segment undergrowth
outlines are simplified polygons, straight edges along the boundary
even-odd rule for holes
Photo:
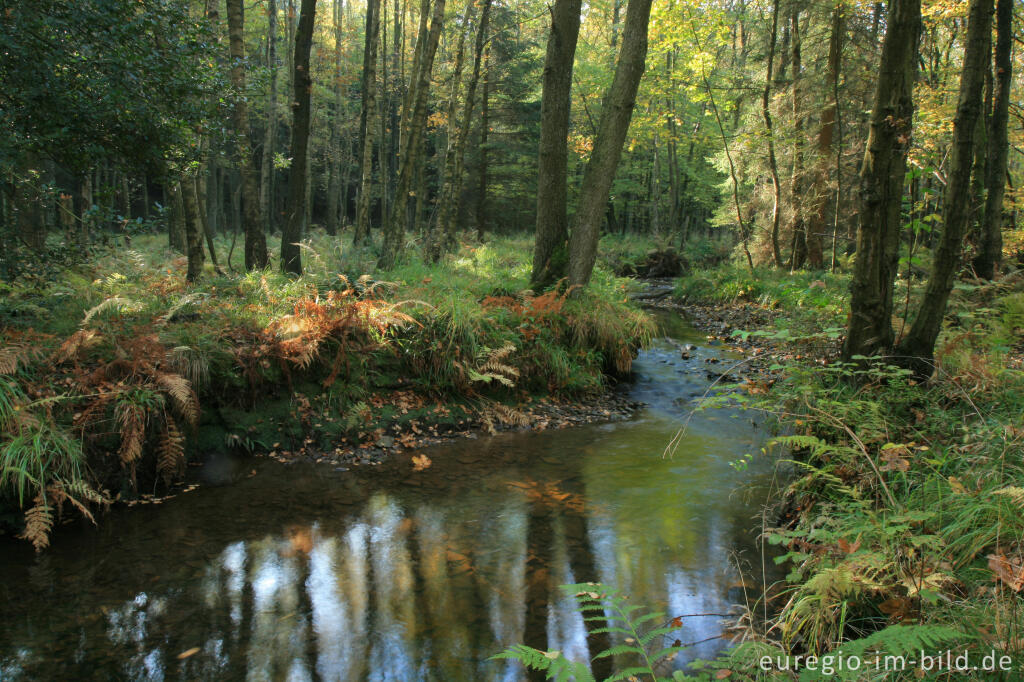
[[[279,446],[270,439],[282,432],[298,443],[311,443],[321,431],[325,441],[375,438],[367,425],[370,415],[390,420],[448,410],[442,404],[454,399],[486,421],[518,421],[514,404],[532,394],[582,395],[602,390],[609,377],[627,373],[637,349],[649,339],[652,327],[646,315],[627,302],[626,284],[599,267],[591,287],[573,298],[562,289],[537,293],[528,290],[529,242],[508,239],[464,249],[436,266],[412,260],[383,275],[372,275],[371,255],[322,236],[302,246],[307,273],[295,279],[273,270],[222,274],[208,266],[200,285],[186,285],[184,261],[168,251],[160,237],[141,235],[126,249],[109,251],[90,266],[66,270],[56,279],[28,278],[4,285],[0,322],[0,524],[16,527],[39,548],[45,547],[55,514],[66,502],[90,518],[96,506],[139,495],[176,480],[199,445],[225,446],[202,436],[216,426],[227,433],[227,444],[249,450]]]
[[[1013,663],[994,672],[1012,680],[1024,672],[1024,601],[1024,374],[1021,370],[1024,278],[1015,272],[994,283],[958,282],[937,348],[935,374],[927,384],[915,381],[908,372],[881,361],[868,366],[789,357],[769,391],[759,382],[729,389],[709,404],[743,404],[770,414],[778,430],[773,449],[790,481],[780,504],[777,526],[766,530],[763,540],[782,549],[778,561],[790,569],[785,584],[767,590],[757,608],[770,615],[756,637],[776,648],[782,657],[866,654],[917,655],[949,649],[967,654],[975,668],[955,672],[958,676],[983,678],[990,674],[978,665],[987,652]],[[692,300],[723,303],[744,300],[781,308],[774,330],[761,331],[783,345],[817,336],[835,352],[841,340],[834,332],[836,302],[817,298],[838,288],[841,278],[812,279],[815,275],[781,273],[760,279],[729,269],[689,277],[680,282],[679,292]],[[841,674],[847,679],[937,677],[942,672],[911,665],[882,675],[873,667]],[[895,628],[919,628],[911,638],[894,639]],[[789,678],[791,671],[777,669],[756,676]],[[804,668],[800,679],[830,678]],[[757,660],[747,658],[743,671],[757,670]]]

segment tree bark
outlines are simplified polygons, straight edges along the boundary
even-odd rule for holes
[[[201,275],[204,263],[203,236],[203,229],[194,176],[188,173],[181,173],[178,191],[183,201],[185,218],[184,222],[187,262],[186,282],[195,283]]]
[[[567,173],[567,146],[573,65],[580,26],[581,0],[556,0],[551,10],[551,24],[542,79],[542,102],[541,106],[535,239],[531,283],[536,290],[546,287],[564,276],[568,260]]]
[[[990,52],[992,0],[971,0],[962,73],[950,155],[950,162],[943,202],[943,229],[938,248],[934,255],[931,275],[917,315],[908,334],[897,346],[897,353],[906,358],[900,361],[922,378],[928,378],[933,370],[934,347],[943,321],[950,292],[961,262],[963,243],[970,224],[970,192],[971,170],[978,119],[982,114],[982,90]]]
[[[847,336],[843,348],[843,359],[849,361],[855,356],[870,356],[890,350],[893,343],[892,317],[894,281],[897,269],[900,228],[900,212],[907,154],[910,147],[914,109],[913,86],[917,69],[917,51],[921,28],[921,0],[892,0],[883,44],[865,153],[860,173],[860,207],[857,237],[857,255],[853,276]]]
[[[586,167],[573,231],[570,238],[569,285],[585,286],[590,280],[596,258],[600,227],[634,108],[637,90],[644,70],[648,43],[647,37],[652,0],[629,0],[620,51],[612,84],[604,102],[592,153]]]
[[[799,9],[794,7],[791,17],[791,51],[793,81],[791,89],[791,107],[793,118],[793,158],[791,180],[791,205],[792,215],[791,224],[792,244],[790,264],[792,271],[803,266],[808,252],[808,244],[803,202],[804,186],[804,117],[801,109],[802,83],[802,45],[800,28]]]
[[[402,250],[406,224],[408,220],[411,183],[415,166],[418,161],[420,144],[427,117],[427,105],[432,69],[443,23],[445,0],[435,0],[429,28],[416,73],[416,80],[410,100],[411,106],[406,126],[403,126],[401,157],[394,198],[389,217],[385,225],[384,243],[378,262],[378,267],[387,271],[394,266]],[[429,0],[423,0],[421,12],[429,11]]]
[[[265,134],[262,152],[260,192],[260,208],[266,223],[265,229],[269,232],[274,232],[278,227],[273,205],[274,165],[274,154],[277,135],[278,120],[277,113],[277,79],[278,71],[276,45],[277,41],[277,7],[276,0],[268,0],[267,14],[268,18],[267,41],[267,64],[269,71],[269,78]]]
[[[342,167],[341,152],[342,139],[340,134],[342,113],[344,106],[344,89],[342,85],[342,72],[343,56],[342,52],[343,32],[343,14],[344,0],[336,0],[333,4],[334,50],[333,78],[334,100],[329,152],[329,177],[327,193],[327,212],[325,228],[328,235],[335,236],[340,229],[340,196],[342,192],[341,167]]]
[[[458,36],[454,63],[451,75],[451,82],[446,119],[446,141],[443,159],[440,169],[442,174],[441,191],[438,204],[439,214],[436,224],[432,221],[425,226],[424,251],[425,258],[431,262],[437,262],[444,247],[443,242],[445,213],[451,209],[444,203],[451,198],[445,194],[450,191],[449,183],[454,172],[456,148],[459,126],[456,119],[465,55],[465,43],[470,23],[474,0],[467,0],[464,10],[461,28],[456,29]]]
[[[766,79],[762,97],[762,117],[764,121],[767,138],[769,167],[772,181],[772,189],[773,203],[771,217],[770,237],[774,263],[777,268],[781,268],[783,264],[779,240],[780,232],[781,186],[775,147],[774,130],[770,109],[772,84],[780,6],[779,0],[774,0],[772,12],[772,25],[769,36]]]
[[[286,225],[282,233],[281,250],[281,265],[284,272],[298,275],[302,273],[300,245],[306,215],[308,174],[308,147],[310,127],[312,80],[309,71],[311,49],[316,7],[316,0],[302,0],[296,35],[295,51],[293,60],[295,67],[293,79],[294,89],[292,137],[291,146],[292,159],[289,182],[289,194]]]
[[[1009,147],[1008,138],[1008,114],[1011,88],[1013,35],[1012,31],[1013,11],[1013,0],[997,0],[995,17],[997,39],[995,49],[995,71],[992,114],[988,140],[987,159],[987,192],[983,217],[979,250],[973,264],[975,270],[980,277],[990,280],[994,278],[1002,256],[1002,239],[1003,201],[1005,193]]]
[[[249,270],[266,268],[268,257],[259,202],[259,189],[257,179],[257,171],[251,149],[248,106],[246,99],[246,83],[244,65],[245,60],[243,8],[243,0],[226,0],[229,35],[229,49],[231,61],[230,78],[235,91],[234,118],[236,153],[242,181],[241,204],[245,237],[245,268]]]
[[[807,230],[807,255],[811,268],[818,270],[823,269],[823,236],[826,230],[827,208],[831,194],[829,184],[832,161],[831,153],[836,126],[838,101],[835,96],[839,74],[840,44],[843,27],[842,5],[837,3],[832,16],[827,67],[827,78],[829,90],[822,113],[817,139],[817,150],[818,156],[815,161],[816,169],[812,195],[814,203]]]
[[[369,239],[373,169],[374,127],[376,112],[376,67],[380,21],[379,14],[380,4],[379,0],[368,0],[366,19],[366,42],[364,50],[363,99],[361,119],[363,130],[360,168],[361,174],[360,190],[357,201],[356,222],[352,244],[358,246],[365,244]]]
[[[485,236],[487,224],[488,161],[489,112],[490,77],[490,46],[489,41],[486,46],[481,104],[478,191],[476,210],[476,219],[477,237],[482,242]]]
[[[488,28],[491,0],[483,0],[474,49],[474,62],[466,92],[462,114],[452,154],[453,158],[449,168],[446,160],[445,182],[441,193],[438,229],[444,240],[442,246],[443,250],[450,251],[455,247],[458,218],[461,212],[463,179],[465,164],[466,147],[471,127],[476,91],[478,85],[486,35]]]

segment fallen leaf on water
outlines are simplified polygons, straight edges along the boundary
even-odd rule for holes
[[[430,467],[432,463],[431,459],[425,455],[417,455],[412,458],[414,472],[415,471],[422,471]]]
[[[178,654],[176,659],[182,660],[190,657],[202,650],[198,647],[193,647]]]

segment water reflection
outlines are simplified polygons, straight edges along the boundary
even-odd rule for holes
[[[642,356],[634,394],[652,404],[634,421],[537,434],[513,434],[431,450],[432,467],[416,473],[405,456],[367,473],[258,462],[256,475],[225,489],[202,489],[155,509],[113,514],[100,529],[60,535],[49,553],[36,560],[23,546],[5,542],[0,567],[0,605],[5,615],[0,638],[0,679],[58,679],[437,680],[522,679],[525,673],[512,662],[486,660],[513,642],[558,649],[580,661],[609,641],[588,632],[571,599],[556,588],[562,583],[597,580],[617,585],[635,601],[678,615],[725,612],[736,576],[729,553],[749,551],[757,503],[731,493],[741,481],[764,481],[766,471],[737,475],[726,463],[754,447],[755,432],[741,422],[699,415],[673,461],[663,460],[660,453],[681,420],[676,399],[702,389],[704,366],[699,357],[684,363],[673,345],[664,342]],[[686,618],[674,638],[694,643],[720,634],[722,625],[713,617]],[[694,656],[710,656],[722,642],[711,640],[695,647]]]

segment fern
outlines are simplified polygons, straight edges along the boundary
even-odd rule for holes
[[[179,414],[190,426],[194,427],[198,424],[199,416],[199,402],[188,379],[179,374],[157,374],[156,382],[165,393],[170,396],[172,403]]]
[[[584,615],[584,622],[603,625],[588,629],[591,634],[617,634],[622,641],[596,654],[593,659],[612,657],[627,657],[635,659],[635,664],[619,670],[603,682],[614,682],[645,676],[657,681],[663,679],[661,673],[670,669],[677,654],[689,647],[678,642],[668,647],[660,646],[659,641],[679,629],[679,619],[667,620],[663,612],[644,612],[641,606],[629,604],[627,598],[612,587],[594,583],[562,585],[562,588],[576,600],[576,610]],[[549,678],[567,679],[570,674],[577,680],[594,680],[592,674],[585,664],[568,662],[559,651],[544,652],[524,645],[516,645],[491,658],[511,658],[519,661],[526,667],[547,672]],[[653,628],[649,625],[662,622]]]
[[[915,657],[922,651],[934,651],[941,645],[960,640],[965,634],[947,626],[929,625],[892,625],[863,638],[843,643],[841,649],[843,658],[849,660],[855,657],[865,660],[860,670],[850,670],[848,666],[835,666],[835,671],[827,675],[820,669],[803,669],[799,678],[801,682],[811,682],[817,680],[855,680],[863,676],[864,670],[874,666],[866,662],[875,660],[872,654],[894,656]]]
[[[81,323],[83,327],[86,325],[96,316],[107,311],[114,310],[121,312],[138,310],[140,306],[134,301],[124,297],[114,296],[89,309],[86,313]]]
[[[39,353],[38,348],[22,343],[18,343],[9,345],[0,349],[0,375],[11,375],[16,373],[20,367],[24,366],[30,363]]]
[[[145,411],[137,405],[128,401],[122,401],[117,404],[116,414],[121,436],[121,443],[118,453],[122,463],[127,464],[134,462],[141,456],[145,437]]]
[[[166,424],[165,429],[161,435],[158,450],[157,470],[167,484],[182,473],[185,464],[184,439],[171,415],[165,415]]]
[[[196,304],[205,299],[208,295],[201,293],[193,293],[185,296],[174,303],[165,314],[158,318],[157,325],[163,326],[174,320],[180,312],[186,308]]]
[[[562,682],[573,678],[577,682],[594,682],[594,678],[588,667],[582,663],[570,661],[559,651],[546,652],[524,645],[519,644],[511,646],[503,652],[490,657],[490,660],[510,659],[518,661],[527,668],[547,673],[547,678]]]
[[[94,330],[87,330],[83,329],[77,331],[64,341],[54,354],[53,359],[56,365],[76,358],[80,350],[88,347],[99,341],[99,334]]]
[[[52,509],[47,502],[44,493],[40,492],[34,499],[34,505],[25,512],[25,529],[18,537],[31,541],[38,553],[49,546],[49,536],[53,526],[53,518]]]

